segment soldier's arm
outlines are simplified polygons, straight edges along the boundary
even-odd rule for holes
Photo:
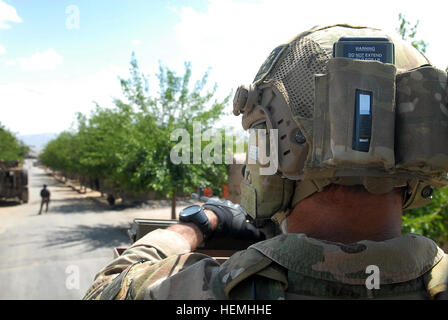
[[[185,224],[180,224],[171,226],[166,229],[159,229],[149,233],[135,243],[96,275],[94,283],[85,295],[84,299],[94,299],[100,297],[109,284],[113,282],[122,282],[116,279],[119,276],[124,279],[129,271],[136,265],[142,262],[152,265],[151,269],[153,272],[164,265],[163,260],[173,256],[190,252],[196,249],[196,247],[202,243],[203,237],[198,227],[190,223]],[[205,210],[213,229],[217,227],[218,220],[217,216],[210,210]]]
[[[197,226],[192,223],[180,223],[182,224],[173,225],[167,228],[168,230],[176,232],[180,235],[189,243],[191,251],[194,251],[203,241],[203,234]],[[216,214],[211,210],[205,209],[204,211],[210,223],[211,229],[215,230],[218,224],[218,218]]]

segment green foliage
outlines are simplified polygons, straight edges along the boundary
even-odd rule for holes
[[[14,134],[8,130],[0,123],[0,160],[7,161],[13,161],[17,160],[22,161],[27,153],[28,153],[29,149],[22,141],[18,140]]]
[[[63,170],[67,172],[74,173],[79,173],[79,155],[77,147],[78,147],[78,137],[76,134],[69,132],[63,132],[55,139],[49,142],[41,154],[40,157],[43,163],[49,167],[58,170]]]
[[[133,55],[131,62],[130,79],[121,79],[123,92],[129,104],[117,99],[116,104],[130,109],[139,110],[136,123],[139,129],[140,138],[136,140],[139,144],[134,151],[143,161],[137,165],[135,179],[138,184],[170,196],[177,192],[189,193],[195,190],[196,185],[211,185],[218,188],[225,181],[226,175],[226,169],[224,165],[190,164],[173,164],[170,159],[170,153],[172,149],[179,141],[170,141],[170,136],[173,131],[181,128],[187,130],[191,138],[193,134],[193,121],[200,121],[203,130],[210,129],[222,114],[224,107],[228,102],[229,97],[219,102],[215,100],[216,84],[211,91],[206,91],[205,87],[207,83],[208,72],[192,86],[191,81],[192,72],[190,63],[185,63],[185,71],[183,76],[178,76],[175,72],[160,64],[158,76],[159,90],[157,96],[151,96],[147,85],[148,80],[139,70],[137,62]],[[190,150],[193,150],[192,141],[190,141]],[[201,150],[205,146],[201,145]]]
[[[433,198],[430,204],[424,207],[406,211],[403,217],[403,232],[408,233],[415,233],[422,234],[432,239],[438,240],[443,243],[443,242],[448,240],[448,188],[442,188],[435,191]]]
[[[399,26],[397,29],[403,40],[411,40],[411,44],[418,50],[426,54],[426,50],[428,46],[428,43],[423,40],[415,40],[419,23],[419,19],[413,26],[409,21],[406,20],[406,16],[400,13],[399,16]]]
[[[185,129],[193,137],[193,121],[200,121],[204,130],[211,128],[223,113],[224,106],[228,103],[229,97],[219,101],[215,100],[216,84],[212,90],[206,90],[208,72],[193,85],[191,81],[192,73],[190,64],[185,62],[185,72],[181,77],[165,66],[160,65],[158,77],[159,90],[156,95],[151,95],[148,86],[148,78],[140,72],[134,53],[131,58],[129,79],[119,79],[125,100],[115,99],[113,108],[103,108],[97,105],[95,110],[88,117],[82,114],[78,114],[77,132],[71,133],[65,132],[48,144],[41,156],[43,163],[55,169],[101,179],[108,179],[122,191],[138,192],[157,191],[166,196],[172,196],[178,193],[192,193],[198,185],[212,186],[215,190],[225,183],[227,176],[226,166],[217,164],[173,164],[170,159],[170,151],[179,142],[170,140],[171,133],[176,129]],[[194,150],[191,141],[190,151]],[[201,150],[206,146],[201,143]]]

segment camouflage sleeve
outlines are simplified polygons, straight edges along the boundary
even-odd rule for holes
[[[142,238],[125,251],[97,274],[93,284],[87,292],[83,299],[117,298],[118,292],[112,297],[112,292],[119,291],[119,287],[123,285],[123,281],[131,270],[137,265],[143,262],[148,266],[157,267],[156,265],[168,257],[190,252],[190,247],[188,242],[179,234],[170,230],[158,229],[148,234]]]

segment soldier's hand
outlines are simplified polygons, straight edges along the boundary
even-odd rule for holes
[[[238,239],[247,240],[260,241],[265,239],[265,235],[253,225],[246,221],[247,219],[247,214],[240,205],[234,204],[227,200],[228,201],[209,200],[202,206],[206,209],[213,211],[218,217],[218,224],[213,234],[214,237],[230,236],[230,237]]]

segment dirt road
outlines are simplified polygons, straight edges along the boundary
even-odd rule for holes
[[[42,169],[31,166],[31,162],[27,161],[29,177],[30,199],[29,204],[7,203],[0,203],[0,299],[81,299],[92,282],[96,273],[112,259],[114,247],[125,247],[131,244],[126,232],[135,217],[166,219],[171,218],[169,205],[154,210],[148,207],[130,208],[121,207],[113,208],[98,200],[100,195],[96,192],[81,194],[56,180]],[[43,184],[47,184],[52,196],[48,213],[38,214],[40,203],[40,190]],[[179,210],[185,204],[180,203]]]

